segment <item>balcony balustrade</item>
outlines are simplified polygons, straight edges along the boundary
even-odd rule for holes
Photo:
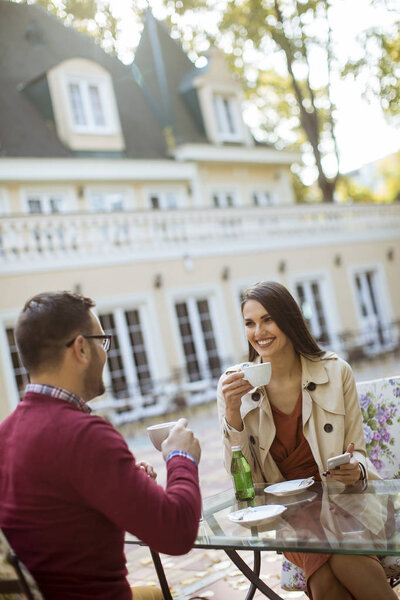
[[[53,264],[60,266],[63,262],[69,265],[80,264],[109,264],[135,260],[147,260],[181,256],[188,253],[200,256],[222,251],[232,254],[249,250],[266,250],[341,243],[364,240],[368,241],[398,238],[400,234],[400,204],[382,205],[323,205],[319,204],[282,207],[215,208],[145,211],[129,211],[110,213],[60,213],[48,215],[16,215],[0,217],[0,268],[3,272],[36,268],[47,268]]]

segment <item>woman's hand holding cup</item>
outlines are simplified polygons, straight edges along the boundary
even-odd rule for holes
[[[243,425],[241,417],[240,410],[242,396],[249,392],[253,387],[248,381],[244,379],[244,373],[241,371],[237,371],[229,374],[222,382],[222,392],[224,397],[226,408],[225,415],[226,419],[230,426],[240,431],[243,429]]]

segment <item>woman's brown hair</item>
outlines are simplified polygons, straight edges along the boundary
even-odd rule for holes
[[[308,328],[307,324],[299,307],[295,300],[288,290],[284,286],[277,282],[273,281],[262,281],[250,287],[244,292],[241,305],[242,313],[245,303],[249,300],[256,300],[266,309],[279,328],[291,341],[296,352],[300,354],[311,356],[320,356],[324,354],[324,350],[320,348]],[[254,361],[258,355],[253,347],[249,342],[249,352],[248,361]]]

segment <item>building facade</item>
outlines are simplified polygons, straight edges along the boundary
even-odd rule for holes
[[[240,313],[241,292],[256,281],[273,279],[287,285],[299,302],[317,341],[351,359],[355,354],[376,355],[397,348],[400,316],[399,258],[400,254],[400,205],[295,205],[289,167],[299,156],[257,143],[243,121],[241,109],[242,90],[218,52],[211,49],[206,68],[196,69],[165,27],[148,14],[134,63],[128,67],[103,52],[92,40],[63,24],[37,6],[0,1],[0,288],[0,420],[18,404],[27,379],[17,355],[13,330],[19,311],[30,296],[42,291],[70,289],[94,298],[104,330],[114,335],[105,374],[107,393],[96,403],[117,424],[149,415],[160,414],[188,403],[204,402],[215,398],[215,384],[224,365],[241,360],[247,354]]]

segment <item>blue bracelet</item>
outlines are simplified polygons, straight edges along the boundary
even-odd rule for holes
[[[179,450],[174,450],[169,453],[166,458],[166,462],[167,464],[169,460],[175,456],[179,456],[187,458],[194,462],[197,467],[198,467],[198,463],[194,457],[192,455],[185,451]]]

